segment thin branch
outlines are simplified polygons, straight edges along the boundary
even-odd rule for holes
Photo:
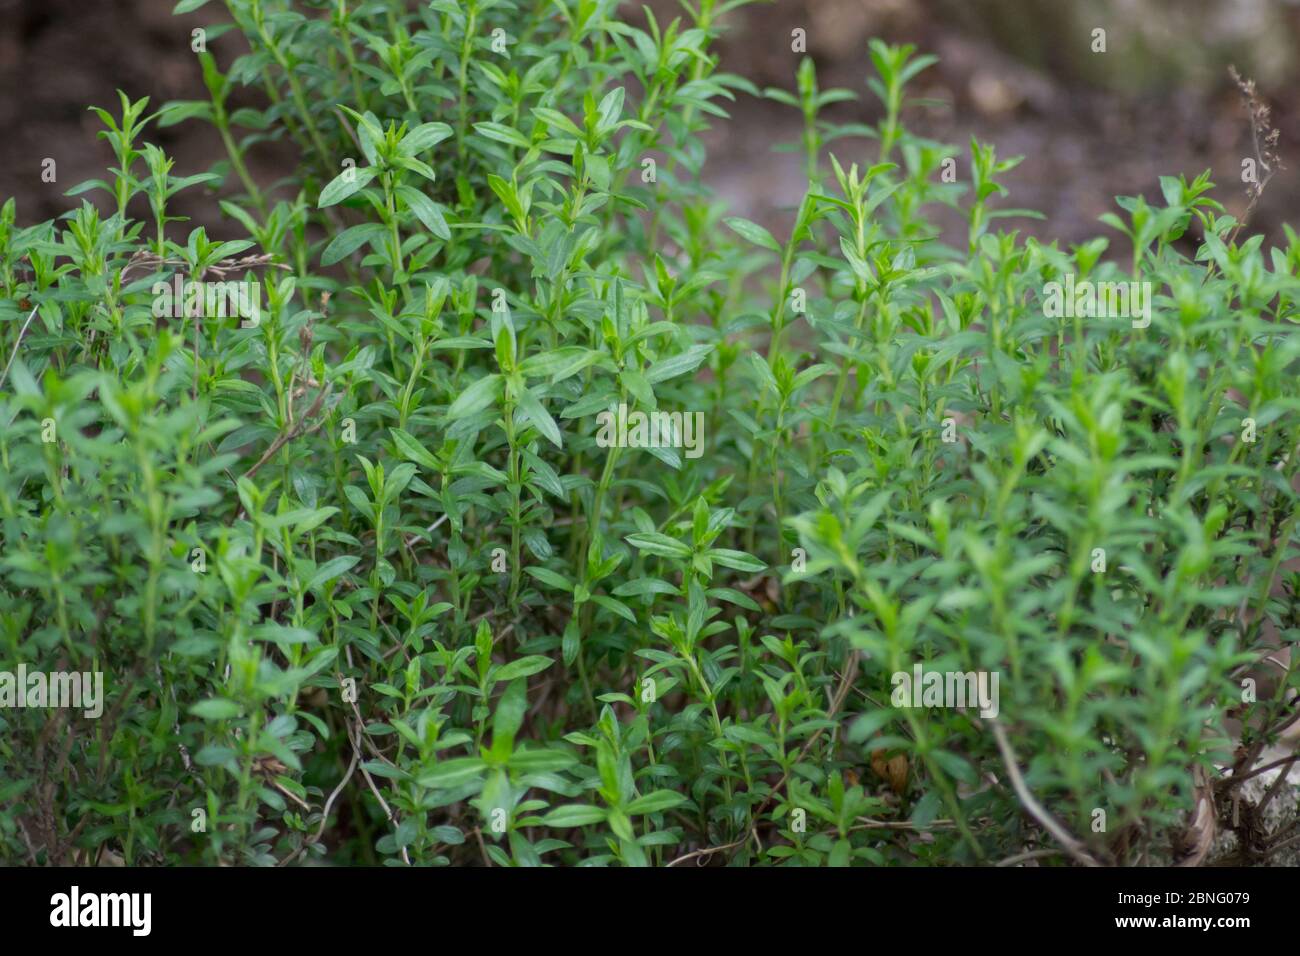
[[[15,359],[20,346],[29,326],[37,313],[39,305],[33,307],[32,311],[28,316],[21,329],[12,350],[8,361],[4,369],[3,373],[0,373],[0,385],[2,387],[7,378],[11,367]]]
[[[371,791],[378,801],[390,824],[395,828],[399,825],[396,815],[382,795],[370,774],[362,763],[360,766],[361,772]],[[360,727],[350,727],[349,738],[353,746],[355,756],[359,758],[360,754],[360,747],[358,740],[361,735]],[[411,862],[406,847],[402,845],[401,854],[404,862],[409,866]]]
[[[1053,848],[1047,848],[1020,853],[1002,860],[995,864],[996,867],[1006,867],[1015,865],[1019,863],[1047,857],[1058,856],[1062,854],[1061,850]]]
[[[430,534],[443,523],[448,519],[449,515],[444,514],[424,530],[426,534]],[[420,538],[420,534],[412,534],[406,539],[405,543],[407,548],[411,548],[416,541]]]
[[[324,806],[319,827],[311,842],[315,843],[319,842],[326,828],[329,816],[334,802],[347,784],[359,764],[360,757],[354,748],[351,762],[343,778],[329,796]]]
[[[1028,789],[1018,768],[1015,754],[999,721],[995,719],[988,722],[992,730],[1013,788],[1027,812],[1056,839],[1071,857],[1084,866],[1097,867],[1102,866],[1087,850],[1082,843],[1075,838],[1041,806]]]
[[[1300,757],[1300,753],[1293,753],[1288,759],[1269,789],[1256,807],[1256,811],[1261,814],[1267,806],[1278,794],[1284,785],[1290,785],[1289,775],[1292,767]]]
[[[878,821],[863,817],[858,817],[859,825],[849,828],[853,831],[866,830],[899,830],[923,832],[933,829],[948,829],[957,827],[956,821],[947,819],[936,819],[921,827],[910,821]]]
[[[493,866],[490,856],[488,852],[479,827],[474,827],[473,832],[477,841],[485,866],[489,868]]]
[[[1233,775],[1220,778],[1216,783],[1217,789],[1225,789],[1239,784],[1283,765],[1293,763],[1296,758],[1292,755],[1277,760],[1252,770],[1240,776]]]
[[[264,465],[286,444],[303,433],[309,420],[315,416],[331,389],[331,385],[326,385],[319,391],[316,399],[303,417],[289,428],[280,433],[256,463],[244,473],[243,477],[250,478]]]
[[[739,839],[731,843],[720,846],[706,848],[688,853],[673,860],[666,864],[666,867],[672,867],[691,859],[701,858],[740,846],[750,838],[750,833],[748,829]]]

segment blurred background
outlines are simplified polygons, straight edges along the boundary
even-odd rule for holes
[[[904,121],[916,133],[963,146],[973,134],[997,147],[999,157],[1024,155],[1024,163],[1004,179],[1013,191],[1008,204],[1042,211],[1046,221],[1014,220],[1015,227],[1070,243],[1110,231],[1096,222],[1118,193],[1159,199],[1158,176],[1213,169],[1217,199],[1239,214],[1247,203],[1240,162],[1254,154],[1248,115],[1228,74],[1229,63],[1257,81],[1262,99],[1272,105],[1285,169],[1275,176],[1254,215],[1254,225],[1279,242],[1281,222],[1300,223],[1300,141],[1295,124],[1300,101],[1300,0],[770,0],[730,14],[719,48],[723,68],[765,87],[792,89],[800,54],[791,51],[791,30],[803,28],[822,88],[847,87],[862,98],[826,111],[835,120],[875,122],[878,106],[866,89],[868,37],[907,42],[942,59],[915,82],[912,95],[932,102],[908,110]],[[111,156],[88,104],[116,108],[116,88],[152,102],[206,97],[190,44],[190,29],[220,18],[219,8],[173,18],[174,0],[0,0],[0,197],[17,196],[20,223],[26,224],[58,214],[78,202],[61,194],[73,184],[101,175]],[[731,123],[715,122],[704,176],[737,213],[781,230],[804,187],[798,155],[771,151],[776,144],[798,140],[799,113],[771,101],[743,97],[732,108]],[[198,123],[186,123],[150,137],[177,158],[177,174],[198,173],[223,155],[214,132]],[[270,142],[255,148],[253,175],[268,183],[295,160],[291,149]],[[837,142],[834,151],[844,161],[868,159],[875,146],[861,139]],[[210,45],[224,67],[235,56],[233,33]],[[676,0],[649,0],[661,21],[681,12]],[[57,183],[41,183],[41,160],[57,159]],[[1092,53],[1092,30],[1106,29],[1107,53]],[[630,19],[640,20],[640,2],[623,4]]]

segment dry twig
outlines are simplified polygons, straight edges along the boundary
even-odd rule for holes
[[[1069,855],[1084,866],[1097,867],[1102,866],[1087,850],[1085,846],[1068,832],[1034,797],[1027,787],[1019,770],[1014,752],[999,721],[995,719],[989,722],[1012,786],[1026,811],[1056,839]]]

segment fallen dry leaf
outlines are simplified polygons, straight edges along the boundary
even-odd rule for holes
[[[898,754],[890,758],[885,750],[875,750],[871,756],[871,768],[877,775],[888,783],[895,793],[901,795],[906,789],[908,780],[909,764],[906,755]]]

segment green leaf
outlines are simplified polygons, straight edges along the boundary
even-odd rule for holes
[[[529,655],[512,661],[500,666],[492,673],[493,682],[502,682],[527,677],[540,672],[553,664],[552,659],[542,655]]]
[[[595,604],[612,612],[633,624],[637,624],[637,619],[632,610],[623,603],[612,598],[602,595],[593,595],[591,599]]]
[[[595,360],[600,358],[602,353],[579,346],[566,346],[529,356],[520,365],[520,371],[529,378],[546,378],[554,376],[552,383],[558,382],[585,368]]]
[[[512,746],[517,732],[521,726],[527,709],[526,688],[526,679],[521,677],[512,681],[497,703],[493,718],[493,750],[500,748],[507,750]]]
[[[460,394],[448,409],[447,419],[454,420],[474,415],[495,403],[500,396],[502,380],[502,376],[498,374],[489,374],[476,380]]]
[[[454,131],[449,124],[438,122],[420,124],[408,132],[398,144],[397,149],[403,156],[412,157],[428,149],[453,135]]]
[[[683,543],[657,532],[649,532],[629,535],[625,539],[637,549],[656,556],[676,558],[689,558],[692,552],[690,547]]]
[[[781,247],[769,231],[757,224],[743,218],[734,217],[723,220],[727,226],[751,243],[763,247],[780,255]]]
[[[441,467],[437,459],[420,444],[411,434],[400,428],[390,428],[390,432],[397,450],[403,457],[435,473],[440,471]]]
[[[445,241],[451,239],[451,232],[438,205],[420,191],[408,185],[401,185],[396,189],[397,194],[425,227],[438,238]]]
[[[214,698],[198,702],[189,708],[189,714],[208,720],[221,720],[233,718],[239,716],[242,710],[239,704],[228,699]]]
[[[584,132],[563,114],[553,109],[544,107],[535,107],[530,111],[550,127],[558,127],[565,132],[578,139],[583,139],[585,136]]]
[[[744,552],[727,549],[710,549],[705,553],[707,557],[716,563],[725,567],[750,573],[756,573],[765,569],[768,565]]]
[[[552,588],[568,592],[573,591],[573,584],[563,576],[544,567],[538,566],[528,566],[524,570],[529,574]]]
[[[937,788],[929,790],[919,799],[915,805],[910,819],[913,825],[919,830],[924,831],[929,829],[930,824],[938,815],[941,808],[942,800],[941,792]]]
[[[571,617],[563,633],[561,645],[563,663],[567,667],[573,664],[581,650],[581,632],[577,619]]]
[[[360,558],[355,555],[344,555],[332,559],[319,566],[306,585],[306,590],[312,590],[338,577],[352,568],[359,562]]]
[[[325,248],[321,256],[321,265],[328,266],[337,263],[350,255],[364,244],[383,240],[387,235],[387,228],[382,223],[364,223],[347,229],[334,238]]]
[[[481,758],[463,757],[440,761],[434,768],[418,776],[416,781],[419,786],[434,789],[448,789],[460,786],[482,775],[486,765]]]
[[[696,345],[677,355],[655,362],[644,371],[644,378],[649,384],[653,385],[697,369],[714,348],[709,345]]]
[[[528,389],[521,389],[518,398],[518,407],[537,428],[542,435],[558,448],[563,448],[561,432],[555,421],[536,397]]]
[[[632,369],[625,369],[619,376],[621,382],[641,405],[651,409],[657,408],[656,397],[651,386],[642,374]]]
[[[373,167],[348,168],[331,181],[321,192],[318,203],[318,208],[323,208],[337,204],[366,186],[375,178],[376,171]]]
[[[624,87],[618,87],[608,92],[602,99],[598,108],[598,128],[603,131],[611,130],[622,115],[625,93]]]
[[[608,811],[598,806],[579,804],[572,804],[559,807],[542,817],[541,822],[543,826],[558,828],[574,828],[604,822]]]
[[[482,135],[490,139],[523,149],[529,149],[532,144],[517,130],[499,123],[491,122],[474,123],[474,129]]]
[[[686,803],[687,799],[683,794],[668,790],[659,790],[634,799],[626,806],[625,811],[628,815],[641,815],[661,812]]]

